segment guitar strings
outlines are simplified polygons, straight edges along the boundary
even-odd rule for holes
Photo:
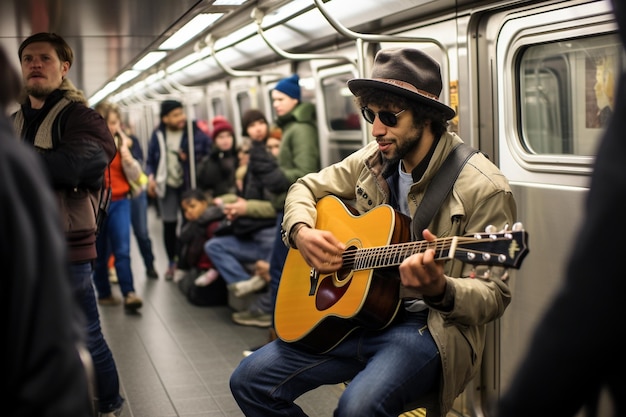
[[[378,247],[348,249],[342,254],[343,266],[356,270],[398,265],[405,259],[412,254],[419,253],[431,248],[436,250],[438,259],[447,257],[446,251],[456,245],[460,245],[470,243],[485,243],[487,240],[468,237],[455,236],[457,237],[442,238],[432,242],[427,241],[407,242]],[[487,254],[492,257],[499,255],[496,253],[492,253],[458,247],[454,251],[467,254]],[[511,240],[502,238],[488,241],[491,242],[498,240]]]

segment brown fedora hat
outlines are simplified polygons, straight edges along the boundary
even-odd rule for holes
[[[371,77],[367,79],[352,79],[347,82],[349,88],[355,96],[359,96],[361,91],[368,88],[380,89],[403,96],[411,100],[415,100],[436,108],[443,112],[447,120],[452,119],[456,114],[453,109],[438,100],[442,89],[442,82],[439,64],[425,53],[417,49],[381,49],[376,55]]]

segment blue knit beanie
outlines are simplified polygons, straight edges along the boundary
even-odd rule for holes
[[[301,90],[299,84],[299,77],[296,73],[291,76],[283,79],[279,81],[275,87],[275,90],[279,91],[287,95],[292,98],[297,99],[299,102],[301,98]]]

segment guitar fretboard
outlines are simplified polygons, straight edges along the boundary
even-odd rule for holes
[[[423,252],[430,248],[435,250],[437,259],[449,259],[453,257],[459,236],[439,239],[432,242],[422,241],[410,242],[379,247],[364,248],[346,250],[343,254],[343,265],[353,270],[362,270],[387,267],[400,265],[406,258],[414,254]]]
[[[439,260],[456,258],[465,262],[496,264],[504,264],[511,259],[520,248],[512,241],[513,235],[508,232],[501,235],[490,235],[488,239],[483,236],[477,238],[457,236],[438,239],[431,242],[425,241],[409,242],[377,247],[348,249],[342,255],[344,269],[348,268],[355,271],[396,266],[400,265],[406,258],[414,254],[423,252],[430,248],[435,250],[435,258]],[[513,252],[508,254],[502,252],[501,244],[508,244],[513,243],[508,249]],[[494,246],[490,249],[496,248],[500,251],[490,252],[484,245]]]

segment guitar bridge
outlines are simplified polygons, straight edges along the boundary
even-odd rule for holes
[[[319,272],[313,268],[311,268],[309,277],[310,279],[310,285],[309,296],[314,296],[316,292],[317,286],[319,279]]]

